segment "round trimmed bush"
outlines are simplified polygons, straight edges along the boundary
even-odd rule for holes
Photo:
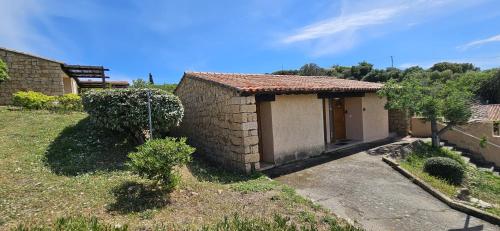
[[[424,164],[424,168],[423,170],[433,176],[441,178],[453,184],[460,184],[464,177],[465,170],[463,166],[458,162],[450,158],[444,157],[433,157],[427,159]]]
[[[149,90],[152,93],[151,102],[153,133],[157,138],[159,133],[164,134],[171,128],[178,125],[181,121],[184,111],[182,104],[178,97],[165,91],[157,89],[107,89],[105,90],[93,90],[86,92],[82,95],[82,101],[84,109],[90,116],[90,119],[98,126],[120,132],[128,133],[137,143],[143,143],[145,139],[145,131],[149,129],[148,118],[147,93]]]
[[[186,144],[186,138],[177,139],[168,137],[164,139],[156,139],[150,140],[139,146],[137,151],[129,154],[130,161],[128,164],[134,172],[141,176],[155,181],[159,184],[166,186],[167,189],[172,189],[180,182],[180,176],[177,169],[191,161],[191,155],[196,149]]]

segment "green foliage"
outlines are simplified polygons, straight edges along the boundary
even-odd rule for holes
[[[165,139],[157,139],[151,140],[138,147],[137,152],[133,152],[128,155],[130,159],[129,166],[131,167],[132,171],[143,177],[153,180],[165,186],[169,189],[173,188],[180,182],[180,176],[177,168],[182,166],[191,161],[191,155],[196,149],[186,144],[186,139],[182,138],[178,140],[174,138],[167,138]]]
[[[255,219],[243,218],[236,214],[234,214],[231,218],[225,217],[224,220],[213,225],[209,226],[205,226],[200,230],[205,231],[230,231],[234,230],[241,231],[297,231],[301,230],[306,231],[310,231],[319,230],[319,224],[315,221],[314,217],[308,217],[303,225],[299,225],[292,221],[290,217],[284,217],[276,213],[272,219]],[[329,230],[348,231],[362,230],[353,226],[339,223],[335,219],[331,218],[322,221],[329,226]]]
[[[310,63],[302,66],[299,71],[299,75],[304,76],[321,76],[325,75],[325,70],[317,65],[318,64]]]
[[[71,94],[67,94],[60,96],[56,97],[57,104],[57,108],[60,110],[67,111],[79,111],[83,110],[83,108],[82,101],[80,96],[76,94],[70,93]]]
[[[393,79],[389,80],[379,92],[379,95],[387,97],[388,101],[385,107],[389,109],[406,110],[412,114],[416,114],[425,118],[433,123],[437,123],[437,120],[444,119],[448,126],[443,129],[447,129],[451,126],[467,122],[471,115],[471,106],[472,94],[470,90],[451,81],[442,82],[433,78],[431,73],[421,72],[417,72],[405,78],[403,81],[399,82]],[[438,138],[438,134],[445,130],[438,131],[436,126],[432,131],[433,141],[433,145],[439,146]]]
[[[299,73],[299,71],[297,70],[280,70],[278,71],[272,72],[273,75],[298,75]]]
[[[255,179],[252,179],[245,181],[238,182],[231,185],[231,189],[245,193],[256,192],[263,192],[272,190],[276,188],[280,185],[278,182],[272,180],[268,177],[264,175],[260,175],[259,177],[255,177]]]
[[[475,67],[472,63],[455,63],[445,62],[441,62],[433,65],[430,69],[431,71],[435,71],[442,72],[448,70],[452,72],[453,73],[464,73],[468,71],[479,71],[479,68]]]
[[[480,141],[479,144],[480,147],[482,148],[486,148],[486,147],[488,143],[487,137],[485,136],[483,136]]]
[[[423,170],[431,175],[444,179],[453,184],[459,184],[463,181],[465,170],[463,166],[458,162],[450,158],[444,157],[431,157],[426,160],[423,167]]]
[[[142,79],[132,80],[132,83],[131,88],[139,88],[156,89],[160,89],[165,91],[169,93],[173,93],[177,86],[177,84],[154,84],[150,82],[148,82]]]
[[[27,109],[35,109],[37,110],[42,109],[49,109],[54,107],[56,102],[56,97],[52,96],[49,96],[42,93],[31,91],[20,91],[13,94],[13,98],[12,98],[14,106],[19,106],[24,108]]]
[[[49,110],[62,112],[71,111],[81,111],[83,106],[80,96],[73,94],[68,94],[60,96],[49,96],[39,92],[29,91],[20,91],[13,94],[13,105],[21,107],[25,109],[36,110],[42,110],[40,109]]]
[[[355,79],[360,80],[365,76],[372,71],[373,67],[373,64],[371,64],[365,61],[361,62],[358,65],[354,66],[351,67],[351,74]]]
[[[162,90],[156,89],[138,89],[132,88],[130,89],[109,89],[97,91],[90,91],[83,94],[82,100],[85,111],[89,114],[92,121],[97,125],[101,127],[120,132],[126,132],[130,137],[134,139],[141,144],[145,140],[144,131],[148,129],[148,117],[147,94],[148,90],[152,92],[151,102],[153,134],[158,135],[166,134],[170,128],[178,125],[182,119],[184,110],[180,101],[177,97]]]
[[[12,230],[17,231],[49,231],[53,230],[62,231],[66,230],[77,231],[89,231],[87,230],[96,231],[127,231],[129,226],[125,225],[120,227],[114,226],[97,221],[99,220],[95,217],[86,218],[88,217],[77,216],[79,217],[66,217],[58,218],[54,223],[49,226],[29,226],[21,224],[16,228]]]
[[[477,93],[485,103],[496,104],[500,103],[500,68],[490,70],[484,72],[487,74],[486,79],[482,82],[478,90],[477,89]]]
[[[1,59],[0,60],[0,83],[1,83],[6,80],[9,79],[8,70],[8,68],[5,62]]]

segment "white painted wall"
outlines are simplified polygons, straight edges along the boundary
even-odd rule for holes
[[[389,137],[388,112],[384,107],[386,102],[386,98],[381,98],[375,93],[368,93],[362,98],[363,110],[363,141],[368,142],[383,139]]]
[[[301,159],[309,156],[321,154],[325,147],[324,142],[323,112],[322,105],[322,99],[319,99],[315,93],[308,95],[277,95],[275,101],[269,102],[271,107],[273,146],[274,161],[278,164],[297,159]]]

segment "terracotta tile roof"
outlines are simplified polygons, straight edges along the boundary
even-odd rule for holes
[[[488,105],[473,105],[472,108],[472,115],[471,120],[481,120],[496,121],[500,121],[500,104],[490,104]]]
[[[328,92],[375,92],[381,88],[384,84],[351,80],[341,79],[333,77],[317,76],[305,76],[283,75],[259,74],[247,74],[225,73],[201,72],[185,72],[183,77],[193,78],[207,81],[231,88],[245,94],[268,93],[305,93]]]

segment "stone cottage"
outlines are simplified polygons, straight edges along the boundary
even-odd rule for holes
[[[7,64],[10,79],[0,83],[0,105],[6,105],[11,103],[12,94],[18,91],[27,91],[29,90],[43,93],[47,95],[61,95],[71,93],[78,93],[78,88],[101,88],[105,87],[122,88],[128,87],[128,82],[122,81],[106,81],[105,71],[109,70],[101,66],[92,66],[68,65],[62,62],[10,49],[0,47],[0,59]],[[100,79],[100,81],[88,81],[94,78]]]
[[[40,92],[49,95],[60,95],[70,93],[77,93],[77,85],[75,80],[71,78],[63,71],[61,66],[63,63],[61,62],[25,53],[5,48],[0,48],[0,58],[8,65],[10,79],[0,83],[0,105],[5,105],[10,103],[11,101],[12,94],[18,91],[23,91],[30,90]]]
[[[185,106],[185,116],[179,130],[185,136],[189,137],[191,143],[203,154],[228,168],[247,172],[255,170],[261,170],[288,162],[320,154],[328,151],[368,142],[382,140],[389,137],[389,113],[384,107],[387,99],[379,97],[376,93],[383,85],[378,83],[373,83],[329,77],[293,76],[258,74],[243,74],[192,72],[185,72],[175,92]]]

